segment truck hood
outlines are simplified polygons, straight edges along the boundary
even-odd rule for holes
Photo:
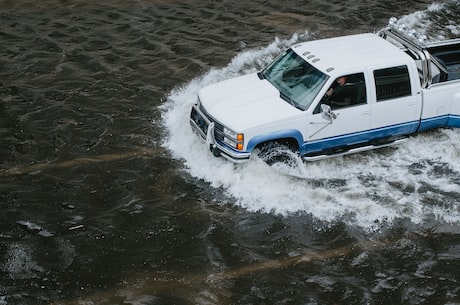
[[[207,113],[224,125],[238,132],[242,131],[248,128],[278,121],[297,114],[302,111],[280,98],[279,91],[266,80],[260,78],[255,74],[250,74],[221,82],[205,87],[199,91],[199,96],[202,106],[206,109]]]

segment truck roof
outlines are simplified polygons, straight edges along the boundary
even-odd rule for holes
[[[407,62],[409,56],[395,45],[375,34],[369,33],[361,34],[331,38],[305,42],[292,46],[293,50],[308,62],[323,72],[329,75],[334,75],[342,72],[346,73],[359,67],[374,66],[382,64]]]

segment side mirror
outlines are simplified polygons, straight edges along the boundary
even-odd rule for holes
[[[335,119],[337,118],[337,114],[332,111],[330,106],[325,104],[322,104],[321,106],[321,110],[322,116],[323,118],[330,121],[331,122]]]

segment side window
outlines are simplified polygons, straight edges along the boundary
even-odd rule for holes
[[[411,88],[410,79],[407,66],[401,66],[377,70],[374,71],[375,85],[376,87],[377,101],[380,101],[397,98],[411,95]]]
[[[345,75],[337,78],[327,92],[325,98],[325,103],[330,105],[332,110],[352,106],[363,104],[367,103],[366,90],[365,82],[363,73],[357,73],[355,74]]]

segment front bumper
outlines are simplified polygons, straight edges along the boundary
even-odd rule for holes
[[[222,126],[208,115],[202,112],[197,105],[193,105],[190,116],[190,123],[193,131],[199,135],[201,139],[205,141],[209,146],[210,149],[214,156],[219,157],[221,156],[233,162],[237,163],[244,162],[249,160],[251,154],[248,152],[241,152],[234,149],[224,143],[218,136],[216,138],[216,133],[219,133],[219,128],[215,125]]]

